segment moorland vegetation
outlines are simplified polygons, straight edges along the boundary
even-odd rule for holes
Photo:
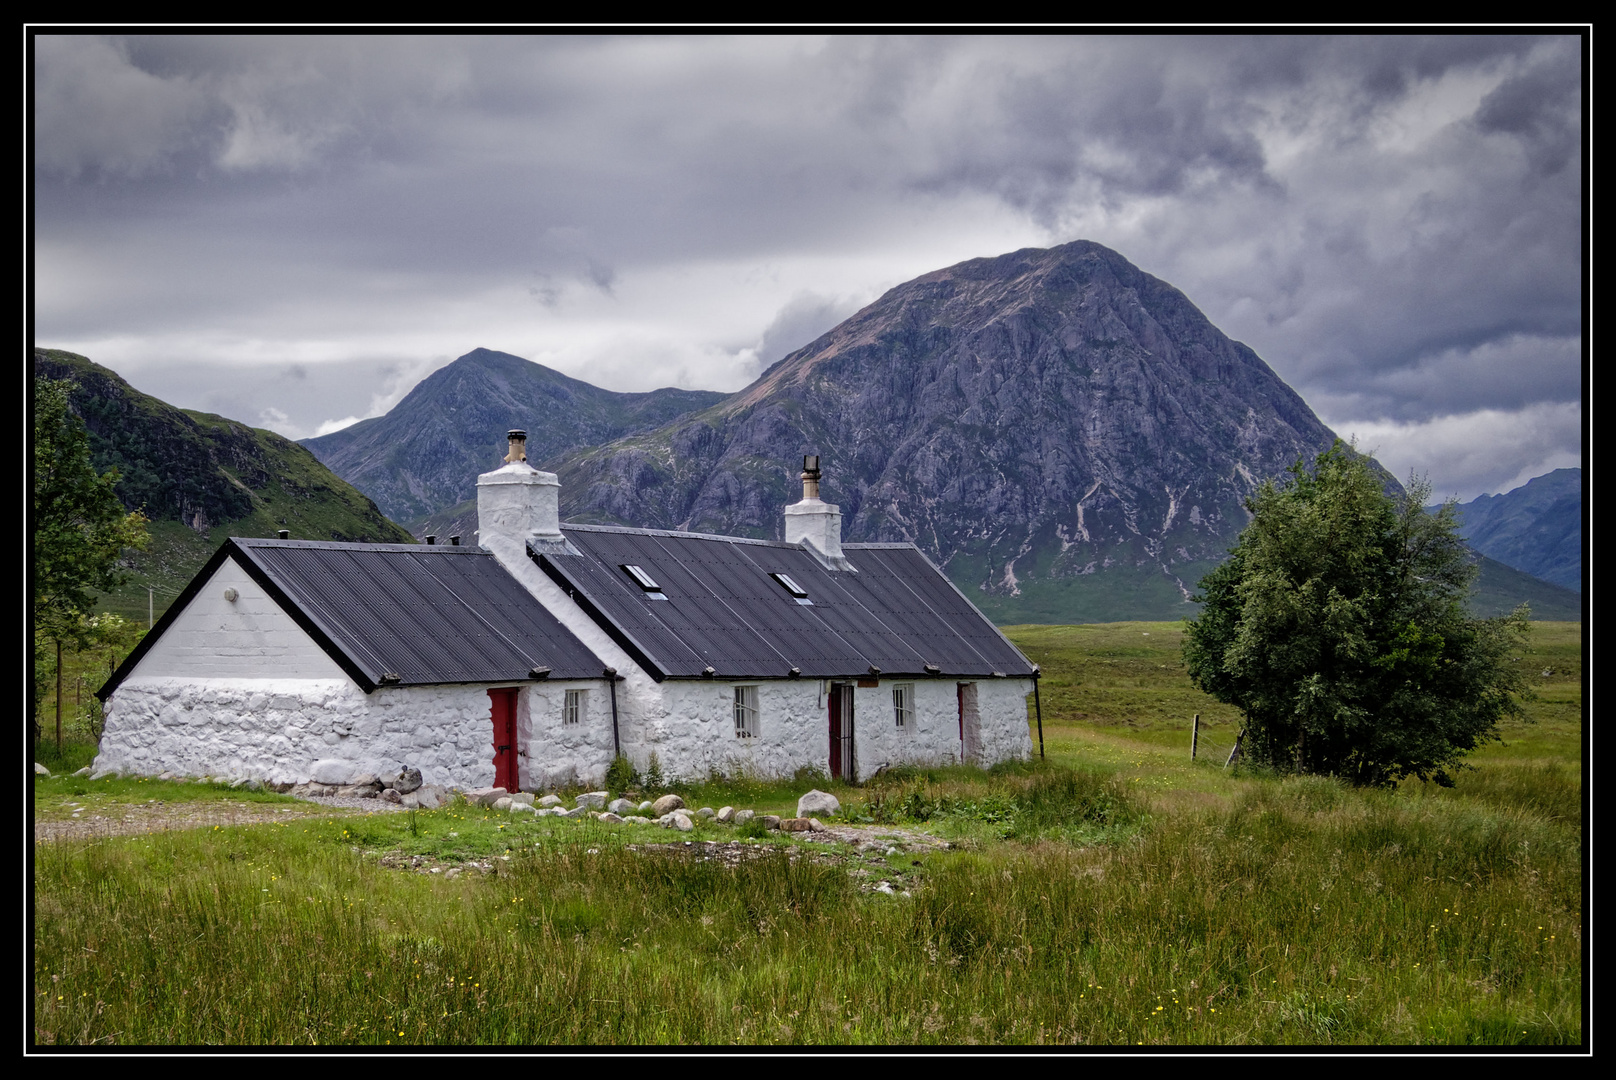
[[[93,752],[87,741],[41,747],[57,776],[35,778],[35,822],[205,799],[271,815],[271,822],[39,842],[34,850],[31,1030],[38,1045],[545,1045],[581,1044],[1578,1045],[1584,1037],[1581,628],[1538,622],[1516,660],[1538,693],[1445,787],[1411,778],[1379,789],[1223,764],[1242,717],[1189,684],[1179,623],[1012,627],[1008,633],[1041,667],[1046,760],[982,771],[961,767],[886,771],[863,786],[716,776],[672,781],[689,803],[789,813],[808,783],[830,788],[845,806],[843,821],[915,834],[871,847],[812,844],[702,822],[694,834],[521,816],[458,804],[438,811],[366,816],[320,813],[288,797],[192,783],[70,776]],[[1198,712],[1198,757],[1190,759],[1190,724]]]

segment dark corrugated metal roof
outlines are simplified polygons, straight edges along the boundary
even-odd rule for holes
[[[602,627],[657,678],[699,678],[708,666],[718,678],[779,678],[795,667],[806,678],[855,677],[877,667],[885,675],[925,675],[928,663],[945,675],[1031,675],[1032,664],[913,545],[847,545],[844,550],[859,572],[830,571],[799,545],[702,534],[563,524],[563,533],[580,554],[529,553]],[[638,566],[661,586],[662,599],[652,599],[621,567]],[[772,575],[786,574],[805,590],[812,605],[801,605]]]
[[[599,678],[605,665],[487,552],[471,548],[247,539],[232,541],[244,561],[259,570],[330,643],[375,686],[386,672],[399,675],[398,685],[480,682],[527,681],[534,667],[550,667],[552,678]]]

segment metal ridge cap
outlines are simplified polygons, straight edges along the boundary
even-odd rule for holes
[[[282,540],[275,538],[251,538],[229,537],[231,541],[244,548],[284,548],[349,551],[397,552],[417,554],[434,553],[489,556],[490,553],[475,546],[442,544],[436,545],[330,541]]]
[[[629,527],[576,524],[562,522],[560,528],[563,533],[572,530],[590,532],[610,533],[720,541],[730,543],[783,548],[793,550],[803,550],[803,545],[781,541],[677,530],[665,530]]]
[[[919,550],[917,545],[912,542],[876,542],[848,543],[844,542],[841,547],[845,550]]]

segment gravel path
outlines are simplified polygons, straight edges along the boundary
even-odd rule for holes
[[[403,807],[376,799],[331,797],[300,799],[298,805],[208,800],[177,803],[117,804],[95,809],[88,803],[77,816],[34,822],[35,843],[59,840],[73,840],[225,825],[240,825],[320,816],[334,812],[387,813],[403,811]]]

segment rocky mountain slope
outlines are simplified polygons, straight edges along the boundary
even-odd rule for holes
[[[722,393],[668,389],[636,394],[610,392],[510,354],[478,348],[424,379],[390,413],[302,443],[331,469],[368,495],[396,522],[411,522],[475,496],[475,476],[493,467],[506,452],[505,432],[513,427],[529,430],[528,457],[536,467],[578,448],[600,445],[634,431],[652,428],[723,399]]]
[[[88,430],[92,460],[98,472],[117,467],[121,475],[115,490],[127,509],[142,509],[151,520],[152,548],[130,556],[134,579],[116,595],[103,598],[109,609],[145,620],[148,606],[147,585],[153,588],[152,606],[159,614],[227,535],[272,536],[281,528],[302,539],[412,543],[410,534],[384,516],[375,504],[319,463],[309,451],[278,435],[211,414],[179,409],[133,388],[115,372],[71,352],[35,348],[32,360],[36,376],[72,380],[77,387],[69,402]]]
[[[1559,469],[1500,495],[1483,495],[1459,507],[1462,531],[1473,549],[1501,563],[1567,589],[1580,592],[1582,581],[1582,473],[1580,469]]]
[[[1334,436],[1253,351],[1223,335],[1181,292],[1096,243],[1078,242],[960,263],[899,286],[831,331],[773,366],[754,384],[709,410],[571,457],[559,464],[563,515],[569,519],[774,537],[782,534],[781,507],[797,498],[801,454],[820,453],[826,470],[824,498],[841,504],[847,541],[914,541],[997,620],[1045,622],[1182,616],[1199,577],[1219,560],[1248,520],[1241,503],[1257,482],[1328,446]]]

